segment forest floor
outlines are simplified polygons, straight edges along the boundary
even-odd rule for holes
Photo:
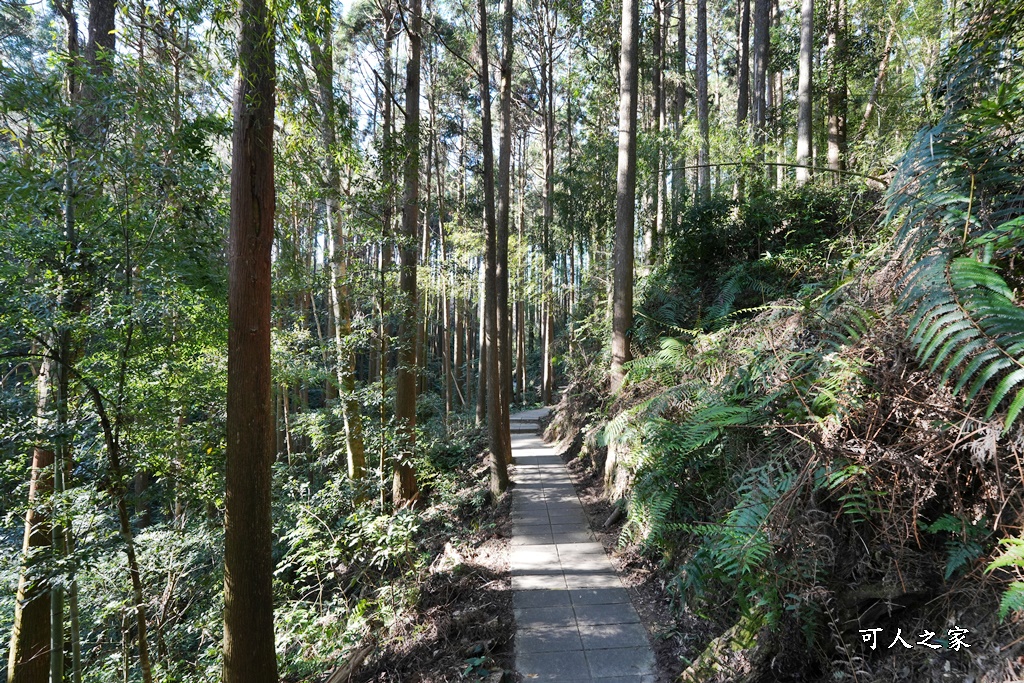
[[[419,585],[415,602],[392,626],[378,647],[378,651],[352,679],[361,683],[444,683],[475,680],[497,683],[506,679],[513,666],[513,644],[515,631],[508,560],[511,531],[511,496],[504,496],[496,506],[436,508],[430,512],[424,547],[431,557],[427,574]],[[481,454],[473,470],[474,482],[459,496],[466,500],[487,490],[487,467]],[[457,519],[462,530],[455,538],[450,530],[452,519]]]

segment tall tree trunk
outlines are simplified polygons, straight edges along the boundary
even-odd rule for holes
[[[786,175],[786,170],[782,164],[786,162],[785,138],[784,75],[781,67],[771,75],[771,79],[767,86],[766,96],[767,100],[767,112],[766,127],[771,129],[775,141],[776,155],[776,163],[775,185],[778,189],[783,185]],[[777,31],[781,25],[781,6],[779,0],[771,0],[771,19],[772,25]]]
[[[678,81],[676,85],[673,109],[676,136],[681,138],[685,124],[684,114],[686,101],[686,71],[687,65],[686,42],[686,0],[676,0],[678,7],[676,47],[676,64]],[[673,224],[676,224],[676,217],[680,212],[687,196],[686,156],[681,151],[673,161],[675,169],[672,174],[673,184]]]
[[[314,35],[319,40],[310,40],[308,44],[317,81],[321,120],[320,125],[326,171],[325,186],[327,229],[329,234],[330,288],[335,327],[336,372],[345,434],[348,476],[354,480],[363,479],[365,472],[365,456],[360,405],[354,394],[355,384],[355,360],[353,351],[345,346],[351,331],[351,311],[347,281],[347,269],[348,257],[345,243],[343,207],[341,199],[343,192],[337,137],[338,115],[334,90],[333,22],[329,3],[317,7],[316,16],[307,18],[316,28]]]
[[[452,362],[452,296],[449,274],[442,269],[440,276],[441,295],[440,302],[442,315],[441,347],[446,424],[448,416],[454,409],[454,390],[458,390]],[[440,262],[445,265],[450,257],[446,232],[444,167],[446,167],[447,155],[443,154],[440,137],[436,137],[435,142],[437,149],[435,160],[438,219],[438,228],[440,247]]]
[[[37,437],[40,443],[33,448],[31,474],[23,544],[23,566],[19,578],[12,630],[7,673],[8,683],[48,683],[50,674],[51,634],[51,621],[50,590],[45,576],[47,563],[42,559],[46,548],[51,546],[50,520],[44,509],[53,487],[52,474],[54,451],[44,447],[43,420],[48,407],[53,362],[47,358],[42,364],[36,380],[37,390],[37,402],[36,413],[39,426]]]
[[[486,340],[486,320],[485,269],[484,260],[480,260],[479,269],[477,319],[478,325],[478,336],[477,343],[474,347],[477,351],[478,384],[475,417],[477,426],[483,425],[487,415],[487,401],[488,389],[487,376],[488,372]]]
[[[751,125],[757,161],[763,163],[765,159],[766,130],[768,117],[767,93],[769,88],[768,81],[768,61],[769,57],[771,0],[754,0],[753,35],[753,90],[752,94],[753,112]]]
[[[520,256],[518,267],[518,280],[516,309],[517,365],[517,399],[520,404],[525,404],[527,378],[525,354],[526,350],[525,345],[526,331],[525,300],[526,264],[522,259],[526,246],[524,239],[526,216],[525,204],[527,163],[526,158],[527,133],[524,132],[520,142],[520,159],[518,167],[519,183],[518,202],[519,206],[518,219],[518,238],[517,242]]]
[[[633,313],[634,241],[636,162],[636,142],[638,67],[637,63],[639,22],[638,0],[623,0],[621,28],[619,120],[613,286],[612,307],[611,390],[614,394],[620,389],[625,377],[624,364],[631,359],[628,331],[632,324]]]
[[[497,201],[495,259],[495,295],[496,323],[499,421],[498,428],[502,451],[507,463],[511,463],[510,418],[510,408],[512,384],[511,321],[509,302],[509,269],[508,258],[511,193],[512,119],[511,101],[512,97],[513,23],[514,15],[512,0],[502,0],[502,56],[500,61],[499,148],[497,175]]]
[[[499,338],[501,331],[497,317],[497,229],[495,211],[495,187],[493,149],[491,122],[490,76],[488,54],[488,36],[486,0],[478,0],[479,27],[478,40],[478,49],[480,56],[480,82],[484,202],[485,238],[485,257],[484,298],[486,363],[487,371],[487,425],[491,455],[490,464],[491,473],[490,486],[495,498],[506,490],[508,483],[507,463],[510,458],[509,445],[502,432],[502,411],[501,407],[504,379],[501,373],[500,358],[503,351]]]
[[[460,405],[465,407],[468,397],[461,388],[465,358],[465,316],[457,283],[452,290],[452,296],[454,312],[454,361],[452,370],[454,383],[460,400]]]
[[[854,143],[861,141],[877,102],[878,93],[885,79],[892,52],[893,43],[896,33],[896,22],[892,22],[887,34],[882,56],[877,74],[874,80],[861,121],[853,138]]]
[[[708,93],[708,47],[707,24],[707,0],[697,0],[696,72],[697,90],[697,110],[699,134],[698,177],[698,186],[701,198],[705,201],[709,200],[711,195],[710,174],[709,108]]]
[[[830,12],[828,40],[829,64],[829,77],[827,101],[828,111],[828,163],[831,170],[839,172],[846,170],[847,144],[847,111],[846,42],[847,14],[846,0],[830,0]],[[833,182],[838,183],[840,178],[837,172],[833,177]]]
[[[553,397],[553,319],[551,312],[553,265],[552,241],[555,163],[555,129],[556,123],[554,111],[554,30],[549,3],[544,3],[542,18],[544,50],[541,67],[542,106],[544,146],[543,229],[542,243],[543,271],[541,275],[542,289],[541,303],[542,307],[541,328],[542,344],[541,401],[543,405],[551,405]]]
[[[665,89],[664,85],[665,39],[666,19],[668,12],[665,6],[666,0],[654,0],[653,10],[654,18],[652,41],[653,53],[652,76],[653,104],[653,125],[656,135],[653,194],[653,209],[650,226],[646,239],[646,263],[650,266],[654,266],[659,238],[663,230],[664,212],[664,187],[665,183],[663,137],[665,125]]]
[[[407,19],[408,59],[406,67],[405,121],[404,136],[405,152],[402,232],[400,248],[400,290],[402,297],[400,304],[399,345],[395,406],[395,414],[398,424],[399,452],[394,471],[393,500],[396,506],[411,503],[418,490],[412,465],[415,447],[417,364],[416,354],[417,332],[416,317],[418,306],[417,275],[417,230],[419,222],[419,163],[421,16],[421,0],[411,0]]]
[[[798,184],[804,185],[810,177],[810,166],[812,162],[812,135],[813,25],[814,0],[802,0],[801,17],[801,33],[799,61],[798,122],[797,140],[796,177]]]
[[[231,184],[229,320],[225,526],[224,662],[222,679],[227,683],[274,683],[278,680],[273,615],[272,573],[271,466],[273,455],[270,343],[271,317],[271,255],[274,231],[275,196],[273,142],[275,98],[274,27],[265,0],[242,0],[240,12],[239,63],[235,89]]]
[[[388,410],[385,399],[387,392],[387,376],[389,364],[389,341],[392,331],[387,315],[391,306],[387,294],[387,276],[393,262],[393,221],[395,210],[395,190],[397,183],[395,165],[396,151],[394,147],[394,111],[393,100],[394,70],[392,60],[392,48],[399,31],[392,0],[386,0],[381,4],[384,29],[383,52],[382,56],[384,88],[382,111],[383,121],[381,155],[385,190],[382,211],[378,291],[376,297],[379,324],[378,373],[377,380],[380,399],[378,411],[379,428],[383,431],[388,421]],[[378,463],[380,474],[380,507],[383,511],[386,506],[387,489],[386,485],[388,458],[387,439],[379,439]]]
[[[739,24],[737,57],[738,61],[737,70],[737,104],[736,119],[738,132],[742,134],[747,123],[750,95],[749,91],[750,69],[749,49],[750,43],[750,0],[739,0]],[[734,193],[737,199],[742,200],[745,190],[745,173],[742,167],[738,171]]]

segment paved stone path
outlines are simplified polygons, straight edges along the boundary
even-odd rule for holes
[[[585,514],[561,458],[540,439],[537,421],[548,413],[546,408],[511,415],[514,473],[511,569],[516,623],[516,668],[526,681],[558,681],[562,683],[654,683],[654,656],[637,613],[603,549],[591,533]]]

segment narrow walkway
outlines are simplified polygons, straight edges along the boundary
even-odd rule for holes
[[[546,408],[512,415],[512,452],[514,461],[513,528],[511,562],[513,596],[516,622],[516,668],[526,681],[558,681],[562,683],[654,683],[654,656],[637,613],[603,549],[591,533],[585,514],[561,458],[539,436],[538,420],[549,412]]]

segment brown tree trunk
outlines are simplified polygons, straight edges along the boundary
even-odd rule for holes
[[[501,405],[504,379],[501,373],[500,356],[503,351],[499,341],[500,330],[497,318],[497,231],[495,211],[495,189],[493,147],[491,129],[490,75],[488,57],[488,37],[486,0],[478,0],[479,27],[480,81],[484,202],[485,238],[484,302],[487,387],[486,415],[490,452],[490,486],[495,499],[508,488],[507,462],[510,458],[509,445],[502,432],[502,412]]]
[[[417,273],[417,230],[419,222],[419,165],[421,18],[421,0],[411,0],[407,22],[407,31],[409,56],[406,68],[405,120],[404,137],[405,149],[403,207],[400,253],[400,311],[398,364],[396,382],[395,415],[398,425],[398,454],[394,469],[393,488],[393,501],[396,506],[411,504],[418,490],[412,463],[415,452],[417,361],[416,355],[417,333],[416,317],[418,308]]]
[[[499,106],[500,124],[499,153],[497,175],[497,200],[495,259],[495,291],[498,391],[498,428],[501,450],[507,463],[511,463],[510,418],[510,409],[512,382],[511,323],[509,304],[509,273],[508,256],[511,201],[512,110],[513,8],[512,0],[502,0],[502,56],[500,62],[500,101]]]
[[[485,273],[485,265],[482,260],[479,265],[478,299],[477,314],[477,342],[473,347],[477,352],[477,360],[478,375],[475,418],[478,426],[483,425],[487,415],[487,402],[488,386],[487,377],[488,371],[486,341],[486,318]]]
[[[453,292],[454,322],[454,350],[453,381],[458,391],[461,406],[465,407],[467,396],[460,388],[463,369],[465,362],[465,329],[465,317],[457,287]]]
[[[23,557],[25,561],[19,579],[12,630],[7,673],[9,683],[48,683],[50,673],[51,631],[50,590],[45,576],[47,563],[43,559],[44,549],[51,547],[50,519],[45,512],[46,499],[53,490],[52,469],[54,462],[54,452],[38,444],[33,450],[31,474],[23,544]],[[41,422],[48,407],[49,386],[54,364],[48,359],[43,362],[37,380],[37,419]],[[36,437],[41,440],[45,436],[41,433]]]
[[[625,377],[624,364],[631,359],[628,331],[632,324],[634,261],[633,255],[635,210],[637,97],[638,66],[637,49],[639,26],[639,12],[637,0],[623,0],[621,30],[618,159],[614,248],[614,268],[612,305],[611,390],[614,394],[620,389]]]
[[[234,129],[232,141],[231,204],[229,255],[229,320],[225,526],[224,660],[223,679],[227,683],[274,683],[278,680],[274,630],[272,579],[271,465],[273,457],[270,342],[271,318],[271,254],[274,231],[275,196],[273,142],[275,98],[274,26],[264,0],[242,0],[240,12],[239,62],[234,101]]]
[[[750,41],[750,0],[740,0],[737,60],[738,60],[737,71],[737,109],[736,113],[737,131],[742,134],[747,123],[750,95],[749,97],[750,65],[749,53]],[[738,171],[734,192],[735,198],[742,201],[745,193],[745,171],[742,166]]]
[[[517,399],[520,404],[525,404],[527,375],[526,371],[525,348],[526,323],[525,308],[525,276],[526,264],[520,261],[518,269],[518,280],[516,310],[517,363],[516,368],[518,378],[517,385]],[[519,198],[518,243],[520,251],[525,249],[524,237],[526,217],[525,201],[526,189],[526,134],[524,133],[520,145],[519,182]]]
[[[654,266],[659,237],[663,230],[664,210],[664,169],[663,134],[665,126],[664,50],[666,8],[665,4],[666,0],[654,0],[653,11],[654,15],[653,40],[652,88],[653,92],[653,124],[656,135],[653,198],[654,209],[652,213],[650,226],[646,240],[646,263],[650,266]]]
[[[828,48],[830,60],[827,101],[828,113],[828,163],[831,170],[839,172],[846,170],[847,144],[847,88],[846,65],[846,36],[847,12],[845,0],[830,0],[830,11],[828,41]],[[841,178],[836,172],[833,176],[833,182],[838,183]]]
[[[768,115],[767,94],[769,86],[767,80],[770,37],[770,8],[771,0],[754,0],[753,35],[753,91],[752,95],[753,111],[751,125],[757,160],[763,164],[765,157],[766,130]]]
[[[325,188],[327,228],[329,235],[330,289],[335,326],[336,373],[341,403],[346,446],[348,476],[354,480],[363,479],[365,472],[365,455],[360,404],[354,395],[355,383],[355,360],[353,351],[346,347],[346,339],[351,333],[351,312],[347,280],[348,255],[346,250],[342,198],[343,191],[337,139],[338,116],[334,89],[333,21],[329,5],[318,5],[315,16],[307,17],[313,38],[307,42],[316,79],[320,109],[320,130],[326,170]]]
[[[676,48],[676,64],[678,81],[676,85],[673,109],[676,136],[682,135],[685,124],[684,115],[686,100],[686,69],[687,65],[686,42],[686,0],[676,0],[678,5]],[[680,212],[687,196],[686,163],[685,153],[680,152],[674,161],[675,169],[672,174],[673,196],[673,222],[675,225],[676,217]]]
[[[709,107],[708,94],[708,48],[707,25],[707,0],[697,0],[696,71],[697,93],[697,109],[699,136],[699,148],[697,173],[698,177],[698,189],[702,200],[707,201],[711,197],[710,173]]]

